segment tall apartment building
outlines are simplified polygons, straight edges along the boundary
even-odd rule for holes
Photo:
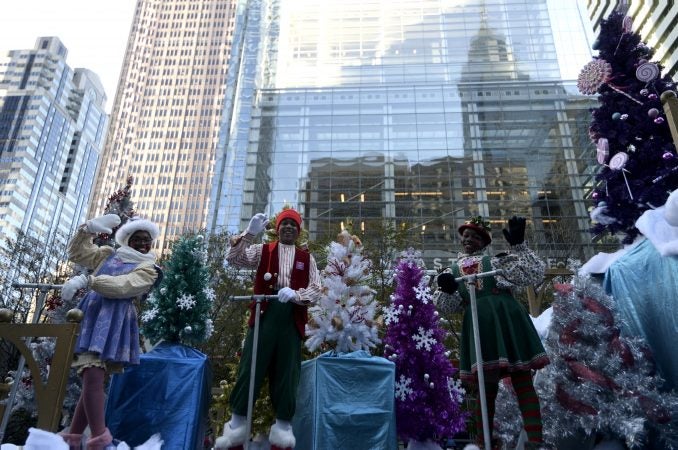
[[[21,231],[38,238],[49,246],[50,241],[59,235],[65,239],[84,221],[99,157],[103,148],[108,122],[105,107],[106,97],[98,76],[86,69],[72,69],[66,64],[67,50],[57,37],[39,37],[33,49],[10,51],[0,58],[0,236],[14,238]]]
[[[480,214],[490,219],[495,229],[495,250],[504,246],[500,228],[512,214],[528,216],[534,230],[533,243],[545,256],[586,258],[592,254],[585,188],[591,176],[593,151],[587,133],[594,98],[579,96],[575,84],[579,69],[591,59],[589,21],[576,2],[541,0],[423,0],[415,2],[396,0],[240,0],[237,16],[225,108],[224,131],[220,142],[207,228],[243,229],[253,212],[275,213],[288,203],[302,210],[311,239],[333,238],[349,219],[358,233],[379,230],[383,220],[408,231],[413,246],[419,248],[430,267],[446,265],[459,248],[456,229],[468,216]]]
[[[647,45],[655,50],[654,60],[660,62],[664,67],[664,72],[675,78],[678,71],[678,7],[673,0],[655,0],[651,1],[637,0],[586,0],[589,13],[596,35],[599,31],[600,21],[605,18],[617,7],[622,3],[627,5],[627,15],[633,18],[633,29],[640,33]]]
[[[157,247],[163,249],[169,241],[186,230],[196,230],[204,227],[219,129],[222,113],[233,20],[233,0],[138,0],[111,115],[111,125],[95,186],[91,215],[102,213],[108,197],[123,186],[128,175],[134,176],[132,200],[139,215],[159,223],[161,234]]]

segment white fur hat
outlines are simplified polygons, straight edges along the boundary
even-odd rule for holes
[[[137,231],[143,230],[148,232],[154,241],[159,235],[159,229],[156,224],[148,220],[138,217],[134,217],[130,219],[115,232],[115,239],[118,244],[122,246],[128,246],[129,237]]]

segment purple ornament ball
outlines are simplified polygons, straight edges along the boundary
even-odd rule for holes
[[[649,94],[649,90],[647,89],[641,89],[640,91],[640,95],[645,96],[647,96]]]
[[[653,94],[649,94],[648,97],[651,100],[656,100],[658,98],[657,94],[651,93]]]
[[[654,119],[654,123],[657,124],[663,124],[664,122],[664,118],[662,117],[658,117]]]
[[[663,159],[667,161],[672,160],[675,156],[673,153],[669,152],[665,152],[662,156]]]
[[[600,194],[597,192],[593,192],[592,194],[592,198],[596,199],[599,198]]]
[[[649,117],[654,119],[655,118],[659,116],[659,110],[656,108],[650,108],[647,113]]]

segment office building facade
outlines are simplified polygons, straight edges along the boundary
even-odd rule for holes
[[[158,223],[161,233],[156,249],[165,249],[170,241],[185,231],[200,229],[204,227],[221,116],[234,13],[231,0],[138,0],[111,115],[111,125],[95,187],[90,215],[102,214],[109,196],[123,187],[128,176],[134,177],[132,198],[137,214]]]
[[[595,33],[599,32],[600,22],[605,18],[616,8],[626,6],[628,15],[633,18],[633,30],[639,32],[646,44],[655,50],[654,60],[660,62],[664,68],[664,72],[675,79],[678,72],[678,7],[673,0],[655,0],[651,2],[640,0],[586,0],[590,18],[592,22]]]
[[[0,61],[0,236],[14,240],[21,231],[44,242],[48,249],[55,238],[66,239],[74,233],[76,227],[84,221],[99,158],[102,151],[108,124],[108,117],[105,112],[106,97],[98,76],[87,69],[71,69],[66,62],[67,50],[57,37],[39,37],[33,49],[9,51]]]
[[[217,158],[208,225],[209,230],[243,230],[251,214],[261,211],[274,214],[287,203],[302,210],[311,239],[332,239],[349,220],[355,231],[367,234],[387,223],[408,232],[412,245],[420,249],[429,268],[448,264],[459,248],[456,229],[467,217],[480,214],[492,221],[496,250],[502,248],[501,225],[514,213],[530,218],[533,243],[545,257],[585,257],[592,254],[586,188],[592,174],[592,150],[587,131],[594,99],[580,96],[574,85],[579,70],[591,57],[585,10],[571,2],[514,0],[462,1],[427,0],[418,2],[366,0],[362,1],[240,0],[238,7],[222,134]]]
[[[251,214],[262,211],[273,215],[287,203],[302,210],[312,240],[332,239],[349,220],[355,232],[366,234],[389,225],[407,232],[412,246],[420,250],[429,268],[448,264],[459,248],[456,229],[468,216],[481,215],[493,222],[496,251],[504,246],[500,228],[513,213],[530,218],[532,243],[547,258],[584,257],[591,254],[586,186],[591,176],[593,154],[587,131],[594,98],[579,96],[575,86],[577,72],[591,57],[581,8],[564,2],[515,0],[465,1],[426,0],[418,2],[367,0],[360,1],[242,0],[237,10],[229,86],[224,117],[225,131],[219,144],[208,224],[209,229],[243,230]]]

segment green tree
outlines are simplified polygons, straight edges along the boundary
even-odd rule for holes
[[[153,290],[146,303],[146,307],[141,317],[143,335],[154,343],[163,340],[193,346],[205,342],[213,334],[213,323],[209,313],[216,294],[209,284],[209,272],[207,266],[207,254],[203,235],[190,233],[181,236],[178,240],[172,243],[170,258],[164,262],[164,278]]]

